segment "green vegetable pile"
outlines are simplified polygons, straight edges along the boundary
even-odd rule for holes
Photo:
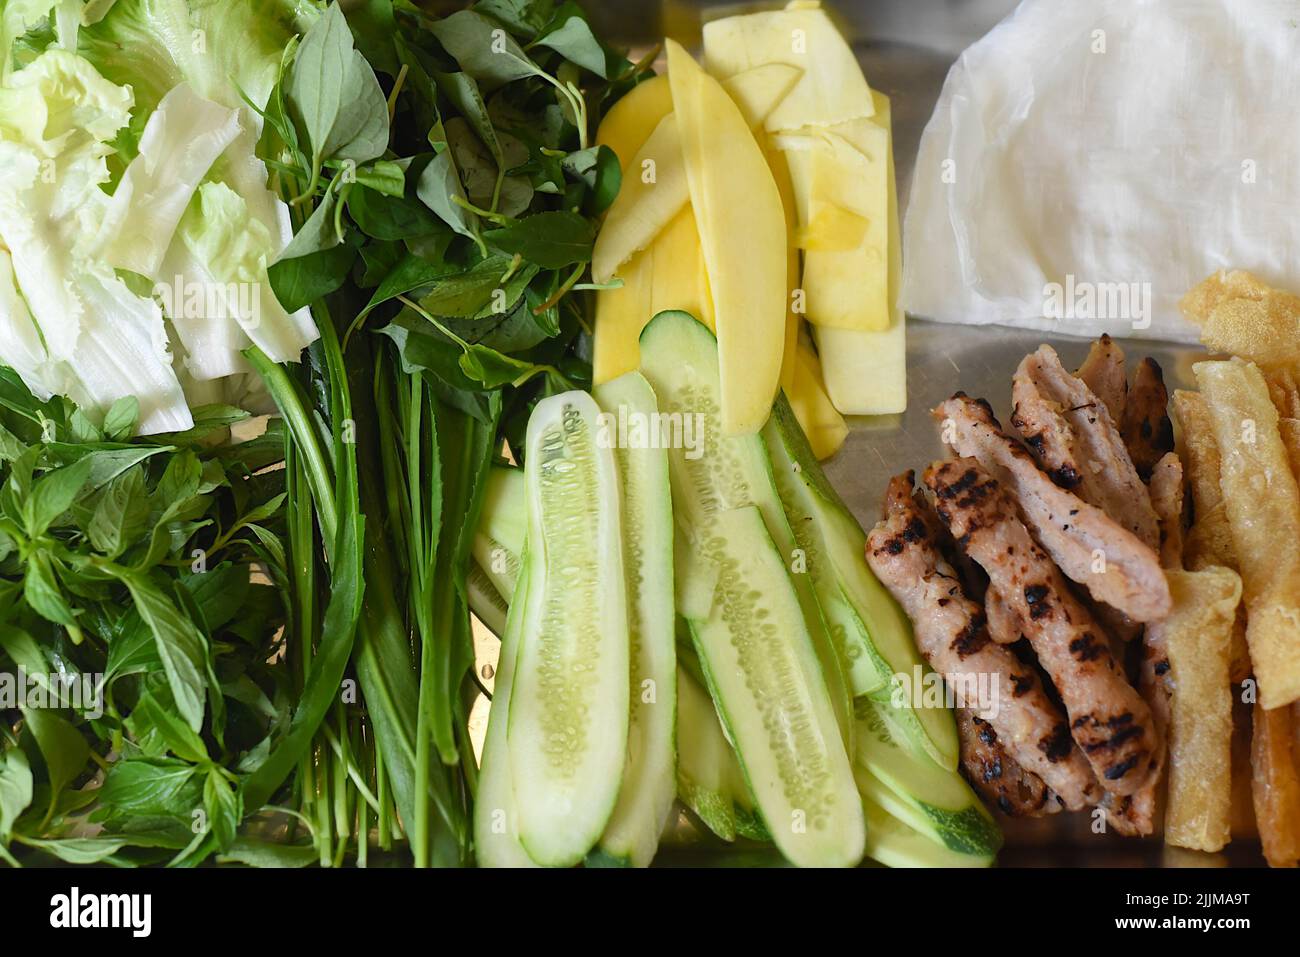
[[[297,363],[278,362],[247,323],[238,395],[266,393],[279,412],[259,435],[244,409],[201,401],[205,390],[181,376],[191,428],[136,436],[140,403],[86,387],[73,403],[48,379],[0,371],[0,674],[90,676],[102,699],[54,709],[0,699],[0,856],[13,865],[53,857],[72,862],[365,865],[376,848],[422,866],[473,862],[471,814],[477,771],[467,726],[477,687],[465,575],[488,470],[508,446],[519,450],[530,410],[543,396],[590,384],[587,266],[599,216],[619,191],[619,160],[590,137],[605,109],[649,73],[601,43],[574,2],[485,0],[441,19],[404,0],[370,0],[341,7],[295,0],[123,0],[86,4],[79,20],[62,3],[36,15],[11,3],[0,11],[7,77],[0,89],[0,149],[8,135],[7,95],[23,68],[56,43],[76,51],[110,81],[135,87],[138,110],[93,156],[105,158],[110,193],[144,142],[144,117],[181,78],[204,96],[228,82],[242,109],[260,119],[255,151],[292,220],[292,238],[276,257],[203,232],[233,194],[254,209],[256,197],[216,165],[189,201],[187,247],[210,276],[266,277],[285,317],[308,308],[319,334]],[[167,41],[178,17],[215,52],[198,67]],[[87,259],[86,273],[139,290],[139,276]],[[40,370],[55,369],[54,354],[38,352]]]

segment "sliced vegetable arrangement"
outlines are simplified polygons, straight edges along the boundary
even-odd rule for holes
[[[649,317],[665,309],[687,309],[715,330],[721,352],[722,418],[729,435],[760,430],[779,384],[784,389],[819,458],[834,454],[848,433],[842,415],[897,413],[906,406],[904,320],[897,303],[902,271],[888,99],[868,87],[852,51],[818,3],[796,0],[784,10],[710,21],[704,28],[705,73],[680,46],[668,41],[668,82],[656,79],[612,112],[598,137],[619,147],[627,185],[611,208],[594,248],[593,271],[599,281],[618,276],[624,285],[598,294],[594,373],[598,382],[636,367],[637,336]]]
[[[609,48],[572,1],[482,0],[442,17],[404,0],[341,4],[295,0],[121,0],[0,7],[0,566],[0,668],[46,693],[0,703],[0,855],[5,861],[364,866],[375,852],[423,866],[649,866],[679,799],[702,835],[767,844],[799,866],[990,864],[1001,837],[957,770],[958,740],[950,711],[898,696],[896,675],[925,675],[907,619],[865,564],[865,534],[819,469],[848,432],[842,414],[899,412],[905,399],[899,253],[887,100],[869,89],[848,46],[815,2],[709,25],[703,66],[669,39],[666,76]],[[477,655],[471,612],[501,639]],[[88,694],[49,698],[76,677]]]
[[[897,701],[891,675],[924,671],[905,617],[866,567],[865,534],[834,496],[789,411],[781,402],[764,435],[726,437],[720,421],[719,350],[707,327],[683,312],[665,312],[654,318],[640,336],[641,369],[597,390],[609,422],[626,415],[624,382],[653,386],[657,404],[639,403],[666,416],[701,415],[704,442],[699,451],[669,446],[656,457],[667,460],[676,543],[643,532],[642,519],[623,516],[624,541],[639,543],[643,562],[628,591],[605,585],[603,597],[632,605],[654,591],[667,573],[676,578],[676,596],[653,606],[658,615],[675,606],[677,617],[677,795],[719,838],[770,841],[794,863],[819,866],[855,865],[867,850],[865,801],[890,820],[892,862],[989,864],[1001,841],[996,827],[956,769],[959,747],[950,711]],[[522,550],[527,591],[516,586],[502,654],[511,658],[510,703],[504,715],[495,698],[484,767],[487,775],[521,737],[549,723],[524,719],[515,688],[538,598],[532,576],[572,575],[563,608],[573,623],[557,621],[533,634],[533,643],[576,641],[604,613],[585,604],[603,572],[576,562],[573,549],[554,549],[536,521],[547,510],[525,483],[503,478],[478,531],[488,559],[504,567]],[[588,738],[623,734],[622,723],[589,710],[586,719],[562,721],[564,746],[536,744],[530,749],[581,782],[577,761],[597,746]],[[566,465],[565,475],[578,471],[601,437],[587,434],[590,412],[569,411],[580,444],[556,435],[542,454],[531,448],[526,471]],[[519,849],[538,864],[552,862],[510,831],[511,808],[483,802],[477,806],[479,841],[515,847],[494,861],[517,864]],[[608,767],[547,833],[582,836],[560,861],[572,864],[595,845],[600,829],[578,824],[601,788],[619,780]],[[510,762],[512,813],[522,822],[530,804],[546,802],[547,775]],[[555,705],[581,693],[604,662],[589,656],[587,666],[547,672]],[[616,509],[591,494],[563,500],[571,516],[559,528],[597,527]],[[647,808],[663,778],[623,775],[620,807],[639,794]],[[671,704],[643,698],[632,703],[634,716],[657,724],[671,719]],[[641,505],[663,516],[667,496],[643,495]],[[655,458],[657,450],[634,446],[622,455]],[[632,761],[644,760],[649,749],[628,746]],[[813,529],[811,537],[795,539],[791,525]],[[644,679],[633,669],[632,689],[645,690]],[[527,533],[519,539],[519,513],[527,513]],[[548,429],[538,407],[535,429]],[[909,844],[908,833],[929,840]],[[667,802],[657,812],[661,829]]]

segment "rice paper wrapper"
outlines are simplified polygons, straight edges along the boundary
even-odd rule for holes
[[[955,323],[995,323],[1089,337],[1101,334],[1195,342],[1197,329],[1181,319],[1177,302],[1194,284],[1219,268],[1245,268],[1283,289],[1296,285],[1300,235],[1300,5],[1290,0],[1103,0],[1074,3],[1028,0],[955,62],[921,140],[905,222],[904,306],[912,315]]]

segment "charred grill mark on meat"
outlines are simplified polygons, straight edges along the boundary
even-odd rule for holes
[[[1108,335],[1103,334],[1092,346],[1083,364],[1075,373],[1106,406],[1113,421],[1121,423],[1125,410],[1128,387],[1124,352]]]
[[[1146,357],[1137,365],[1121,424],[1123,438],[1139,474],[1145,480],[1149,480],[1156,465],[1163,456],[1175,448],[1172,424],[1168,411],[1168,393],[1160,366],[1154,359]]]
[[[1035,817],[1060,811],[1061,803],[1039,776],[1024,768],[1003,747],[993,726],[968,709],[960,708],[956,714],[961,746],[962,768],[973,787],[991,804],[1008,816]]]
[[[1158,620],[1168,614],[1171,601],[1168,587],[1154,550],[1098,508],[1054,484],[1037,466],[1026,448],[1002,432],[986,404],[958,394],[936,407],[934,417],[945,424],[945,439],[957,455],[969,456],[1006,486],[1017,502],[1019,514],[1064,574],[1084,586],[1095,599],[1110,604],[1136,621]],[[965,532],[953,532],[953,537],[966,549]],[[939,504],[951,508],[951,499]]]
[[[1088,504],[1096,506],[1154,550],[1158,545],[1158,524],[1144,483],[1133,462],[1117,421],[1113,419],[1106,405],[1082,381],[1064,368],[1056,351],[1045,344],[1022,360],[1013,378],[1013,398],[1017,409],[1013,422],[1023,435],[1036,434],[1043,440],[1033,450],[1041,466],[1058,485],[1075,491]]]
[[[1031,539],[1007,493],[974,459],[960,459],[930,466],[924,480],[942,506],[940,513],[957,539],[966,541],[969,555],[987,571],[991,583],[1019,616],[1028,639],[1064,702],[1070,721],[1070,732],[1106,789],[1121,794],[1133,793],[1145,782],[1156,743],[1149,711],[1137,692],[1128,684],[1092,616],[1074,596],[1048,555]],[[1007,546],[1015,547],[1016,560],[1008,559]]]
[[[1101,793],[1092,769],[1066,732],[1062,750],[1058,728],[1066,725],[1065,717],[1047,696],[1032,665],[1022,663],[1011,649],[991,641],[985,611],[964,594],[951,565],[942,558],[940,524],[924,499],[913,494],[913,473],[906,473],[891,480],[885,501],[884,518],[868,535],[867,560],[878,578],[900,603],[913,622],[917,646],[935,670],[944,675],[958,692],[976,685],[968,678],[980,675],[992,676],[986,683],[998,697],[995,702],[960,701],[960,705],[982,710],[977,714],[995,730],[1002,746],[1022,767],[1039,776],[1067,808],[1076,809],[1095,802]],[[954,491],[947,501],[948,506],[986,494],[973,486],[964,493]],[[1046,738],[1057,744],[1049,752],[1041,747]]]

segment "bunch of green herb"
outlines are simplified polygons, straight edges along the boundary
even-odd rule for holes
[[[418,865],[467,863],[473,856],[469,823],[476,773],[468,732],[468,713],[478,694],[465,577],[487,466],[524,428],[530,408],[541,396],[590,382],[585,276],[599,217],[619,190],[619,162],[612,152],[591,143],[602,110],[648,74],[598,41],[577,4],[538,0],[485,0],[441,19],[401,0],[370,0],[343,10],[330,5],[286,57],[267,109],[261,151],[295,217],[295,238],[270,277],[286,309],[310,304],[323,335],[303,369],[279,369],[253,355],[289,425],[289,564],[294,576],[293,642],[321,649],[351,645],[350,618],[334,606],[364,589],[352,656],[375,749],[371,785],[383,809],[391,802]],[[323,617],[314,609],[328,595]]]
[[[268,275],[284,308],[311,307],[322,336],[298,366],[277,365],[255,348],[246,353],[282,413],[258,440],[233,444],[223,431],[245,414],[220,407],[196,408],[191,432],[132,440],[133,406],[120,402],[98,426],[64,400],[37,402],[11,372],[0,372],[0,665],[29,672],[103,674],[104,714],[26,708],[0,720],[0,853],[13,864],[35,854],[79,862],[196,864],[214,855],[254,864],[367,863],[372,832],[385,849],[404,837],[418,866],[472,861],[470,817],[476,777],[467,719],[478,694],[465,577],[487,466],[520,436],[539,397],[590,381],[586,272],[599,216],[619,190],[619,161],[590,140],[603,110],[648,74],[597,40],[578,5],[547,0],[486,0],[440,19],[403,0],[367,0],[341,8],[304,2],[294,9],[305,30],[284,49],[265,110],[260,154],[293,215],[295,237]]]
[[[130,440],[138,414],[135,400],[120,400],[98,424],[64,398],[38,402],[11,370],[0,370],[0,674],[13,690],[21,668],[29,690],[0,719],[0,856],[10,863],[48,855],[71,863],[198,863],[213,854],[295,861],[302,853],[295,847],[268,847],[238,830],[244,817],[262,808],[245,800],[247,782],[257,776],[290,714],[296,688],[286,667],[275,661],[285,619],[285,470],[269,468],[282,458],[284,437],[276,424],[258,438],[235,444],[228,430],[249,414],[220,405],[193,409],[194,427],[185,433]]]

